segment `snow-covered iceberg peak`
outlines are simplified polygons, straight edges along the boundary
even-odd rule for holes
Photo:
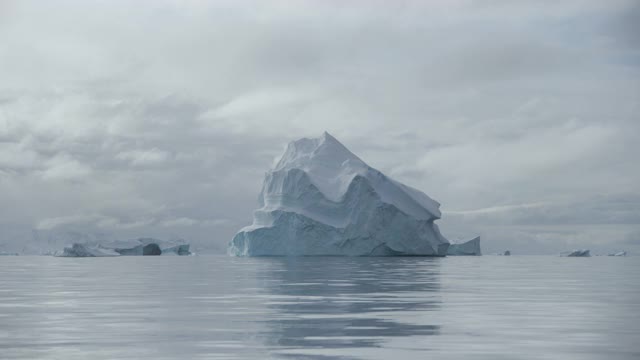
[[[266,174],[260,197],[261,208],[255,211],[253,224],[243,229],[234,237],[229,246],[231,255],[248,256],[287,255],[421,255],[444,256],[449,244],[433,222],[441,217],[438,203],[420,191],[395,181],[369,166],[332,136],[326,132],[318,138],[305,138],[290,143],[278,163]]]
[[[344,197],[353,181],[358,176],[366,178],[383,202],[394,205],[404,212],[419,219],[439,219],[441,215],[439,208],[440,204],[420,191],[395,181],[389,178],[377,170],[370,167],[327,132],[317,138],[304,138],[290,143],[275,168],[266,176],[284,174],[291,170],[301,170],[307,175],[310,181],[322,194],[327,200],[338,202]],[[263,188],[262,199],[271,199],[272,193]]]

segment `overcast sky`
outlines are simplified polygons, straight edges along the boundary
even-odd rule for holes
[[[126,238],[139,236],[182,237],[202,248],[222,249],[237,230],[251,221],[263,176],[288,141],[329,131],[362,159],[396,179],[422,190],[443,204],[442,230],[451,240],[482,234],[485,253],[509,249],[517,253],[550,253],[582,246],[602,252],[623,249],[640,252],[640,3],[636,1],[318,1],[1,1],[0,6],[0,251],[36,246],[33,242],[74,232]]]

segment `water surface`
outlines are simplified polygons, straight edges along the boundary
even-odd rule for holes
[[[442,359],[640,359],[640,257],[563,258],[538,256],[418,258],[235,258],[220,256],[170,257],[68,258],[26,257],[0,257],[0,359],[411,359],[437,358]]]

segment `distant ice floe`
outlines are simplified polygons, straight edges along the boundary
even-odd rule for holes
[[[560,256],[567,257],[591,257],[590,250],[586,249],[576,249],[578,250],[573,250],[573,251],[561,253]]]
[[[607,255],[610,256],[620,256],[622,257],[627,255],[627,252],[625,251],[619,251],[621,252],[611,253]]]
[[[55,256],[64,257],[102,257],[125,256],[147,256],[170,255],[187,256],[192,254],[189,249],[190,245],[185,243],[171,241],[167,241],[150,238],[141,238],[130,240],[118,241],[96,244],[87,244],[75,243],[69,247],[65,247],[63,251]]]

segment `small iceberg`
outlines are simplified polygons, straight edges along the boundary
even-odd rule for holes
[[[108,257],[119,256],[121,255],[112,249],[107,249],[96,246],[92,246],[87,244],[74,243],[71,247],[65,247],[62,253],[55,255],[61,257]]]
[[[182,242],[167,241],[150,238],[141,238],[137,239],[96,244],[87,244],[75,243],[69,247],[65,247],[62,253],[55,255],[61,257],[101,257],[124,256],[148,256],[171,255],[185,256],[192,255],[189,249],[190,245]]]
[[[586,249],[577,249],[579,250],[574,250],[569,252],[561,253],[560,256],[567,257],[591,257],[590,250]]]
[[[623,257],[627,255],[627,252],[625,251],[619,251],[621,252],[613,253],[608,254],[608,256],[619,256]]]
[[[481,256],[480,241],[480,236],[472,239],[468,241],[461,243],[451,243],[447,251],[448,256]]]

